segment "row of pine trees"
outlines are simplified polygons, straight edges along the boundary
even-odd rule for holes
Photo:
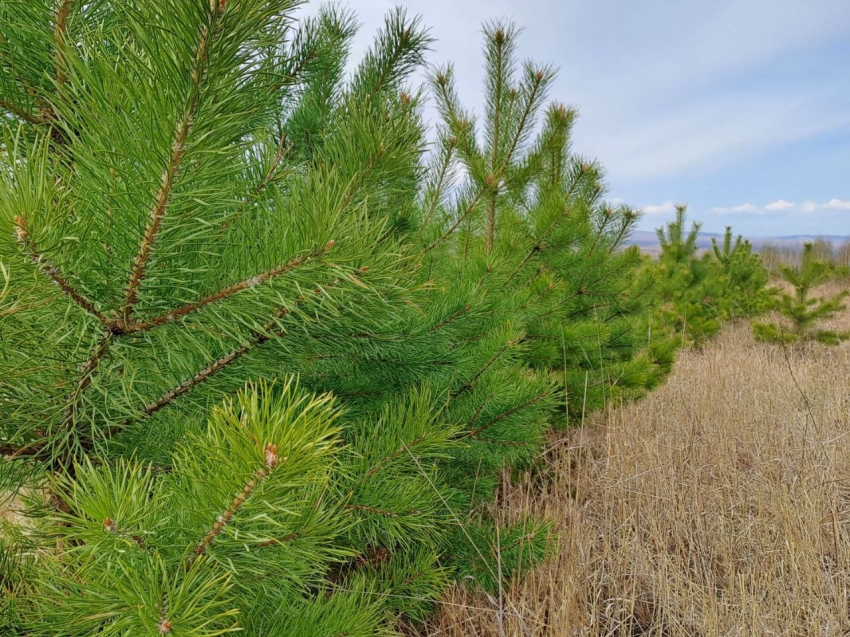
[[[394,10],[360,62],[349,59],[357,22],[349,12],[328,7],[304,19],[293,0],[0,0],[0,431],[2,492],[21,514],[6,518],[0,533],[3,635],[214,636],[236,631],[263,636],[387,635],[425,618],[452,580],[497,593],[546,555],[550,524],[539,518],[497,528],[488,515],[505,469],[533,468],[551,427],[565,427],[608,403],[640,396],[665,378],[677,347],[709,337],[723,319],[756,314],[765,306],[766,273],[747,243],[727,241],[706,258],[696,257],[695,232],[685,234],[684,209],[662,234],[663,256],[652,264],[626,243],[639,212],[607,202],[601,166],[569,149],[575,111],[548,99],[553,69],[516,58],[517,29],[499,21],[484,26],[484,112],[477,115],[461,104],[451,67],[425,67],[430,38],[420,21]],[[426,127],[423,110],[429,99],[440,115],[435,129]]]

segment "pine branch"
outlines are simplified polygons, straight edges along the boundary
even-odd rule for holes
[[[422,513],[416,510],[401,512],[403,513],[396,513],[396,512],[371,506],[358,504],[347,504],[342,507],[343,509],[371,513],[385,517],[397,518],[403,515],[418,515]]]
[[[285,336],[288,332],[284,329],[274,330],[276,319],[268,322],[250,338],[246,342],[205,367],[193,376],[167,392],[156,400],[149,403],[141,409],[141,413],[145,416],[149,416],[163,408],[180,396],[187,393],[225,368],[237,361],[251,350],[273,339]],[[275,313],[274,318],[280,320],[290,313],[290,309],[282,308]],[[322,288],[316,288],[314,292],[333,287],[341,282],[342,278],[336,278]],[[302,296],[294,302],[296,307],[307,300],[306,296]],[[368,271],[367,266],[354,271],[354,276]],[[109,432],[113,434],[120,428],[116,427]],[[126,420],[123,425],[129,424]]]
[[[70,433],[76,424],[77,416],[82,404],[83,394],[91,384],[92,380],[108,350],[113,338],[112,332],[105,330],[91,355],[84,365],[81,375],[74,390],[66,398],[65,414],[60,425],[60,429]],[[72,469],[69,463],[71,450],[66,448],[63,455],[62,463]],[[82,445],[84,448],[91,445],[87,439]]]
[[[119,334],[124,334],[143,331],[168,323],[200,310],[207,305],[226,299],[242,291],[256,287],[309,262],[322,257],[335,246],[335,242],[331,239],[323,248],[303,256],[296,257],[284,264],[245,280],[239,282],[194,302],[182,306],[148,320],[126,324],[119,320],[110,322],[110,327]]]
[[[34,265],[45,274],[80,307],[100,320],[105,326],[108,322],[107,317],[95,307],[92,301],[75,289],[61,273],[57,267],[49,262],[39,251],[26,226],[26,221],[19,215],[14,217],[15,235],[18,242],[29,254]]]
[[[10,443],[0,445],[0,456],[3,456],[5,460],[11,461],[19,458],[30,457],[34,457],[39,455],[47,443],[42,439],[38,439],[21,446]]]
[[[0,97],[0,109],[4,110],[25,121],[31,124],[38,125],[44,124],[47,122],[43,118],[32,114],[26,111],[6,100]]]
[[[457,219],[453,225],[448,229],[436,240],[422,251],[423,256],[436,247],[452,234],[468,215],[472,212],[487,189],[490,183],[487,183],[485,187],[479,189],[476,195],[463,212]]]
[[[57,85],[61,86],[67,82],[67,78],[62,69],[62,49],[64,45],[64,41],[67,31],[67,25],[71,7],[71,0],[61,0],[55,14],[54,35],[54,49],[55,73]]]
[[[357,488],[363,485],[366,481],[395,460],[408,450],[413,448],[420,444],[430,436],[432,432],[427,431],[415,439],[408,445],[403,444],[397,449],[377,462],[359,479],[355,485],[351,487],[341,499],[346,500],[353,495]],[[360,505],[351,505],[352,508],[359,509]]]
[[[507,350],[515,345],[513,341],[509,341],[503,345],[479,371],[463,386],[454,392],[452,398],[455,398],[464,392],[472,389],[474,384]]]
[[[65,418],[63,424],[72,424],[74,415],[83,392],[90,386],[92,379],[108,350],[113,335],[107,330],[102,335],[92,354],[83,367],[82,373],[76,389],[68,398],[68,405]]]
[[[192,556],[184,563],[187,571],[198,558],[205,554],[214,541],[221,533],[233,517],[244,504],[255,490],[271,473],[274,468],[281,462],[285,462],[286,458],[279,458],[276,445],[268,442],[265,448],[265,466],[258,469],[255,473],[253,478],[247,482],[228,507],[223,514],[219,515],[214,524],[193,551]]]
[[[491,177],[496,171],[496,164],[498,160],[500,122],[502,95],[502,69],[503,61],[501,55],[497,55],[497,67],[496,72],[493,120],[493,131],[491,169]],[[493,248],[495,229],[495,213],[497,194],[494,190],[489,196],[487,223],[485,231],[485,249],[488,256]],[[497,44],[501,45],[505,36],[503,31],[499,29],[496,34]],[[501,53],[501,46],[498,47]]]
[[[469,426],[472,427],[480,416],[483,411],[491,399],[495,397],[495,391],[483,399],[478,406],[469,422]]]
[[[536,70],[533,76],[533,86],[520,119],[516,132],[509,147],[503,163],[505,164],[509,163],[522,137],[525,128],[532,114],[535,110],[536,101],[541,87],[547,78],[547,74],[542,70]]]
[[[137,534],[134,534],[119,528],[113,519],[109,518],[105,518],[103,521],[104,530],[108,532],[133,541],[140,549],[146,552],[150,550],[143,537]]]
[[[456,138],[452,137],[448,142],[440,168],[437,180],[431,200],[427,211],[423,218],[422,226],[427,226],[431,219],[438,203],[441,197],[442,191],[449,168],[451,164],[456,143]]]
[[[145,275],[146,266],[167,210],[170,199],[186,148],[187,139],[192,129],[194,112],[197,108],[201,84],[208,59],[210,36],[210,28],[205,24],[201,30],[201,34],[197,56],[190,73],[191,81],[188,98],[183,114],[175,126],[175,132],[170,155],[162,175],[162,179],[148,223],[132,266],[126,290],[124,304],[120,313],[125,324],[130,323],[137,297],[138,289]],[[210,8],[210,16],[213,20],[224,7],[223,1],[220,7],[213,4]]]
[[[440,330],[440,329],[449,324],[467,312],[472,308],[472,304],[467,303],[463,308],[457,311],[440,322],[428,330],[428,333],[433,333]]]
[[[293,532],[282,537],[277,539],[267,540],[256,544],[256,548],[266,548],[271,546],[275,546],[292,541],[298,539],[302,536],[298,533]]]
[[[285,131],[281,133],[274,157],[266,173],[261,181],[254,189],[252,195],[255,196],[264,190],[275,178],[275,174],[284,154],[284,148],[287,139]]]
[[[286,133],[282,131],[272,162],[263,177],[250,191],[243,202],[237,207],[235,211],[222,222],[220,230],[223,232],[229,229],[232,225],[235,219],[241,216],[253,198],[257,197],[270,185],[276,180],[278,167],[285,153],[288,149],[285,146],[287,140]]]
[[[466,434],[468,437],[477,438],[479,434],[485,431],[494,425],[508,418],[514,414],[535,404],[548,397],[548,393],[543,393],[530,400],[507,411],[492,419],[486,423],[471,431]]]
[[[562,220],[570,214],[570,208],[567,204],[560,215],[556,217],[539,237],[529,252],[510,276],[505,284],[505,286],[513,279],[535,254],[543,250],[543,244],[545,240],[554,230],[559,225]],[[564,198],[568,201],[576,194],[580,179],[574,179]],[[580,167],[581,176],[591,171],[591,167],[583,162]]]

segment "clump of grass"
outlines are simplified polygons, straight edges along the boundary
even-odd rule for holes
[[[850,345],[829,348],[815,343],[795,347],[755,344],[747,325],[732,325],[704,350],[684,352],[669,383],[641,402],[610,410],[583,428],[552,439],[544,468],[506,483],[498,514],[506,523],[531,514],[553,518],[561,536],[552,558],[507,592],[503,601],[473,596],[459,588],[451,593],[439,618],[426,631],[430,636],[577,635],[633,636],[766,635],[845,635],[850,628],[850,373]],[[830,329],[850,329],[850,311],[831,319]],[[838,288],[818,290],[828,297]]]

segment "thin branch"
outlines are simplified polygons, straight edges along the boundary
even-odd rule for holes
[[[272,471],[283,459],[278,458],[276,446],[268,442],[265,449],[265,466],[260,468],[255,472],[254,477],[247,482],[228,507],[223,514],[219,515],[216,521],[196,547],[186,563],[187,571],[197,559],[205,554],[214,541],[221,533],[236,513],[244,504],[258,486],[270,475]]]
[[[514,414],[537,403],[547,397],[549,393],[543,393],[526,402],[511,409],[503,413],[479,427],[467,433],[468,436],[474,438],[494,425],[508,418]]]
[[[465,391],[471,389],[474,384],[510,347],[515,346],[514,342],[509,341],[504,345],[503,345],[483,367],[466,383],[459,389],[455,391],[452,397],[455,398]]]
[[[299,539],[301,537],[299,533],[294,532],[277,539],[266,540],[256,544],[256,548],[264,548],[278,545]]]
[[[374,464],[355,485],[351,487],[345,495],[340,499],[345,500],[352,496],[358,487],[362,486],[366,481],[395,460],[404,453],[407,449],[415,447],[424,441],[431,432],[427,432],[414,439],[408,447],[404,444],[400,447]],[[358,505],[351,505],[351,507],[356,509],[361,507]]]
[[[352,504],[347,504],[342,507],[347,510],[365,512],[392,518],[397,518],[403,515],[419,515],[422,513],[416,510],[399,513],[392,511],[366,505]]]
[[[467,216],[472,212],[487,189],[487,187],[483,187],[478,191],[476,195],[463,212],[457,219],[453,225],[447,230],[436,240],[422,251],[423,256],[438,245],[454,232]]]
[[[442,191],[446,176],[454,154],[455,144],[450,140],[447,148],[445,152],[444,160],[441,165],[440,170],[428,210],[424,216],[422,224],[424,226],[429,223],[439,201],[442,195]]]
[[[179,385],[163,394],[160,398],[147,404],[143,409],[144,415],[149,416],[158,411],[180,396],[190,391],[196,386],[240,358],[254,347],[270,339],[273,335],[259,335],[252,338],[236,349],[229,352],[201,370],[190,379],[185,380]],[[281,333],[274,336],[281,336]]]
[[[83,392],[91,385],[92,378],[106,354],[112,339],[112,334],[107,329],[102,335],[92,354],[83,367],[81,377],[74,392],[68,396],[68,402],[67,413],[64,421],[65,424],[72,424],[75,410]]]
[[[14,217],[15,235],[18,242],[29,254],[34,265],[43,272],[64,292],[80,307],[100,320],[102,324],[106,325],[108,321],[107,317],[95,307],[93,302],[74,288],[62,274],[57,267],[49,262],[39,251],[37,246],[27,228],[25,220],[19,215]]]
[[[185,111],[176,125],[170,156],[167,161],[162,176],[161,184],[151,211],[148,223],[132,266],[126,289],[124,304],[120,313],[124,322],[129,324],[137,299],[138,289],[145,275],[146,266],[167,210],[170,199],[186,148],[186,142],[193,125],[193,116],[198,104],[201,82],[203,78],[208,54],[210,29],[205,24],[202,28],[197,56],[191,70],[191,83]],[[212,6],[211,11],[212,19],[218,15],[217,6]]]
[[[142,550],[146,552],[150,551],[150,548],[141,535],[130,532],[118,527],[117,523],[112,518],[105,518],[103,521],[104,530],[123,538],[131,540]]]
[[[275,174],[283,156],[284,152],[284,147],[287,139],[285,130],[283,131],[280,136],[278,144],[272,162],[260,183],[255,187],[253,195],[257,194],[263,190],[274,180]]]
[[[503,30],[499,28],[495,35],[495,40],[497,45],[496,68],[494,72],[495,78],[495,95],[493,99],[493,123],[491,173],[494,174],[498,171],[496,165],[498,160],[500,136],[500,124],[502,104],[504,52],[506,38]],[[486,254],[489,255],[493,247],[495,231],[495,212],[497,196],[497,192],[490,193],[487,222],[485,233],[485,246]]]
[[[510,161],[519,143],[526,125],[534,107],[538,92],[546,77],[543,71],[537,70],[534,75],[534,86],[529,96],[524,109],[515,134],[504,160],[505,168]]]
[[[109,330],[105,330],[91,355],[84,365],[81,375],[74,390],[66,398],[65,414],[61,423],[60,428],[70,432],[76,424],[77,415],[81,407],[83,395],[91,384],[92,380],[107,352],[112,341],[113,335]],[[83,442],[84,448],[90,445],[90,441]],[[70,450],[66,450],[66,456],[64,460],[71,460],[67,456]]]
[[[428,330],[428,333],[433,333],[439,330],[443,327],[452,322],[456,319],[461,316],[472,308],[472,304],[468,303],[461,309],[457,311],[440,322]]]
[[[167,392],[157,399],[144,406],[141,411],[142,415],[149,416],[171,403],[175,399],[182,395],[187,393],[220,371],[238,360],[254,348],[274,338],[279,338],[288,334],[285,329],[273,330],[278,321],[286,316],[291,312],[287,307],[276,311],[273,320],[266,323],[261,330],[256,331],[246,342],[205,367],[193,376]],[[339,284],[342,280],[339,276],[323,287],[314,288],[314,294]],[[296,307],[308,299],[305,295],[294,301]],[[365,272],[369,269],[365,267],[353,271],[355,276]],[[115,427],[110,433],[117,431],[119,427]],[[126,420],[123,425],[129,424]]]
[[[286,140],[286,134],[284,130],[281,134],[272,162],[261,180],[253,187],[244,200],[231,215],[229,215],[221,225],[221,231],[228,230],[236,218],[242,215],[252,199],[256,197],[260,194],[272,183],[277,179],[277,170],[284,154],[290,148],[285,148]]]
[[[67,78],[62,69],[62,49],[64,45],[64,41],[67,31],[67,25],[71,7],[71,0],[61,0],[55,14],[54,33],[54,52],[55,72],[57,85],[61,86],[67,82]]]
[[[232,285],[192,303],[187,304],[146,321],[134,322],[127,324],[120,320],[111,322],[110,326],[116,333],[123,334],[144,331],[163,324],[171,322],[197,311],[208,305],[230,297],[247,289],[253,288],[309,262],[322,257],[334,247],[335,243],[332,239],[321,249],[306,255],[296,257],[281,265],[255,276]]]
[[[41,125],[47,122],[41,117],[32,114],[4,99],[0,98],[0,108],[29,123],[36,125]]]
[[[0,456],[4,457],[4,460],[13,460],[26,457],[33,457],[39,455],[47,444],[44,439],[38,439],[25,444],[21,446],[10,443],[6,443],[0,446]]]
[[[172,146],[172,153],[162,177],[162,184],[158,192],[154,206],[151,212],[149,221],[133,264],[127,286],[122,314],[124,322],[129,322],[137,296],[138,288],[145,275],[146,265],[152,251],[153,246],[165,215],[167,207],[180,164],[185,152],[185,143],[191,126],[188,115],[178,124],[176,138]]]

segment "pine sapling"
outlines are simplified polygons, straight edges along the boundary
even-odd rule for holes
[[[850,293],[846,290],[831,298],[820,297],[810,298],[811,289],[828,281],[834,274],[834,267],[825,260],[817,258],[814,245],[808,242],[804,247],[799,267],[780,265],[780,274],[783,280],[793,288],[793,294],[779,289],[775,290],[776,298],[774,306],[785,320],[787,328],[781,324],[757,322],[753,323],[754,334],[757,340],[765,342],[790,343],[805,341],[816,341],[830,345],[835,345],[850,338],[850,333],[819,328],[818,323],[833,316],[846,308],[843,301]]]

